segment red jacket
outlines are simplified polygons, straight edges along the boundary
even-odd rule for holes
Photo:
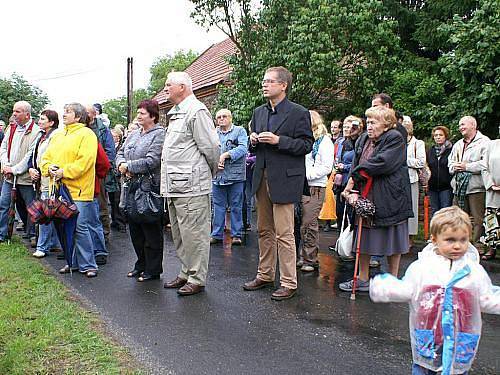
[[[95,188],[94,197],[98,196],[100,192],[100,184],[99,180],[104,178],[107,174],[111,166],[107,156],[104,149],[98,141],[98,147],[95,167],[96,169]]]

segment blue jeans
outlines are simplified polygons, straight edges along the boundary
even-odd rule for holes
[[[241,238],[243,226],[242,212],[243,200],[243,193],[245,182],[237,182],[230,185],[217,185],[213,184],[213,189],[212,193],[213,201],[213,227],[211,235],[214,238],[222,240],[225,223],[226,207],[230,206],[231,237],[236,238]]]
[[[100,209],[99,204],[98,198],[95,198],[93,202],[95,207],[95,215],[88,220],[90,220],[89,229],[92,240],[93,248],[95,256],[102,255],[107,256],[108,252],[105,243],[104,233],[102,224],[99,218]]]
[[[453,195],[452,190],[434,191],[429,190],[429,194],[431,207],[432,215],[436,212],[442,208],[449,207],[452,205]]]
[[[17,185],[17,201],[16,205],[20,216],[25,225],[26,231],[31,237],[35,237],[35,227],[28,218],[26,207],[31,203],[35,196],[35,192],[32,185]],[[8,213],[11,200],[11,192],[13,184],[4,180],[1,190],[0,201],[0,240],[5,240],[7,236]]]
[[[92,201],[74,201],[79,211],[75,234],[75,244],[73,258],[73,267],[78,268],[80,272],[85,272],[89,270],[97,270],[93,248],[94,248],[90,231],[90,227],[95,220],[94,218],[96,214],[95,203]]]
[[[37,250],[46,253],[48,253],[50,249],[61,248],[61,245],[57,233],[56,229],[53,222],[48,223],[50,224],[39,224],[39,235],[37,245]],[[42,192],[40,199],[48,199],[48,192]]]
[[[413,364],[412,369],[412,375],[436,375],[439,373],[420,366],[416,364]],[[466,372],[462,374],[465,375],[469,374]]]

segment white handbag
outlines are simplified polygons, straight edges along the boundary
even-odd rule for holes
[[[347,225],[345,229],[341,232],[337,240],[335,248],[337,253],[342,257],[348,257],[352,256],[353,238],[354,231],[351,230],[351,224],[349,218],[347,214],[347,210],[345,207],[344,211],[342,224],[347,218]]]

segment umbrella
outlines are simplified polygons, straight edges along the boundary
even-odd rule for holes
[[[429,195],[425,194],[424,199],[424,239],[427,240],[429,239],[429,206],[430,204],[429,199]]]
[[[78,212],[76,214],[68,218],[62,218],[58,217],[53,219],[57,234],[64,253],[67,264],[71,270],[73,266],[74,245],[75,239],[75,233],[77,224]],[[67,202],[72,205],[74,205],[73,199],[66,186],[61,182],[59,189],[59,199]]]
[[[17,176],[14,175],[13,185],[11,191],[11,196],[8,214],[7,231],[7,238],[9,245],[12,238],[12,236],[14,224],[16,213],[16,205],[17,187],[16,189]]]

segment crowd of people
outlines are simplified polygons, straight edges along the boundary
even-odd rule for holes
[[[118,124],[111,126],[100,105],[67,104],[64,108],[62,128],[55,110],[43,110],[37,123],[32,117],[30,103],[23,101],[17,102],[0,147],[3,181],[0,199],[0,242],[7,240],[11,189],[17,189],[16,210],[38,258],[45,256],[62,245],[54,223],[40,224],[38,232],[26,209],[36,199],[47,200],[61,183],[66,186],[78,210],[70,261],[59,272],[79,271],[89,277],[97,276],[99,267],[107,263],[110,230],[125,232],[127,226],[137,260],[126,276],[141,282],[158,279],[163,272],[163,234],[167,221],[181,266],[177,277],[163,285],[181,295],[192,295],[204,291],[208,270],[210,246],[223,242],[225,227],[229,229],[232,246],[242,245],[244,232],[250,229],[254,207],[257,213],[259,260],[255,277],[242,286],[246,292],[274,286],[278,265],[280,274],[279,287],[270,294],[273,301],[293,298],[298,288],[296,271],[313,272],[318,268],[320,218],[324,221],[324,230],[346,230],[348,220],[360,234],[351,247],[359,247],[358,291],[370,291],[375,301],[407,301],[424,286],[398,280],[401,255],[408,253],[419,230],[419,193],[429,193],[433,216],[430,244],[422,254],[433,253],[418,262],[457,261],[476,252],[485,260],[494,258],[499,245],[500,191],[500,140],[491,140],[480,132],[474,116],[463,116],[458,125],[462,138],[452,145],[448,127],[436,126],[432,131],[433,145],[426,150],[425,142],[415,138],[412,118],[397,113],[389,96],[382,93],[374,96],[371,105],[362,116],[351,115],[331,123],[330,133],[321,115],[288,99],[293,75],[284,67],[270,67],[262,79],[262,91],[266,103],[255,109],[247,131],[234,123],[230,109],[220,109],[215,116],[215,123],[207,107],[193,95],[191,78],[184,72],[169,72],[164,91],[171,104],[166,130],[161,124],[158,102],[144,99],[138,106],[136,120],[126,128]],[[479,305],[487,311],[499,313],[498,296],[491,296],[491,283],[477,261],[469,270],[487,285],[472,292],[490,300]],[[369,266],[378,264],[386,256],[391,277],[369,280]],[[414,353],[416,366],[436,371],[436,359],[427,362]],[[368,201],[376,208],[366,219],[362,217],[359,210]],[[429,272],[433,267],[413,266],[407,272],[414,280],[418,272]],[[352,292],[354,280],[339,284],[340,290]],[[443,276],[442,285],[450,281]],[[405,283],[398,292],[398,283]]]

